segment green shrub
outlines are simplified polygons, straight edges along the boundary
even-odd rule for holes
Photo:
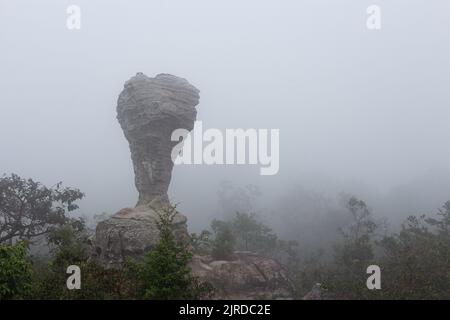
[[[160,235],[159,243],[145,255],[142,261],[127,267],[136,273],[139,287],[139,296],[145,299],[165,300],[184,299],[198,299],[210,293],[210,287],[206,284],[200,284],[197,279],[191,276],[191,270],[188,265],[192,257],[192,254],[186,245],[176,240],[172,231],[172,222],[176,213],[175,207],[169,207],[158,211],[159,221],[157,225]]]
[[[26,244],[22,242],[15,245],[10,245],[0,244],[0,300],[9,299],[21,299],[29,297],[32,289],[33,272],[31,264],[26,257],[27,249]]]

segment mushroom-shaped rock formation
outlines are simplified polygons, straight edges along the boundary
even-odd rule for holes
[[[159,232],[157,225],[160,210],[171,210],[167,192],[170,183],[173,164],[171,156],[173,147],[179,142],[170,141],[173,130],[180,129],[192,130],[196,117],[196,106],[199,101],[199,91],[182,78],[162,73],[153,79],[139,73],[126,82],[118,100],[117,117],[130,146],[135,175],[135,183],[140,196],[135,208],[122,209],[110,218],[98,223],[93,241],[92,258],[108,268],[121,268],[128,257],[138,258],[155,246],[159,240]],[[202,282],[209,282],[215,289],[214,299],[288,299],[293,297],[293,287],[283,267],[275,260],[250,253],[240,253],[234,255],[233,259],[225,261],[215,261],[209,256],[194,256],[190,264],[192,274]],[[172,229],[176,239],[189,243],[190,239],[186,224],[186,217],[177,212],[172,222]]]
[[[170,205],[167,193],[171,178],[173,163],[171,156],[172,150],[178,141],[171,141],[172,132],[177,129],[193,130],[196,117],[196,111],[195,107],[199,101],[199,90],[190,84],[184,79],[168,74],[160,74],[151,79],[140,72],[125,83],[124,88],[119,96],[117,110],[117,118],[129,143],[135,175],[135,183],[139,194],[139,198],[136,208],[127,208],[121,210],[110,218],[98,224],[93,243],[93,258],[108,267],[119,268],[127,257],[138,257],[150,249],[158,242],[159,234],[156,224],[158,217],[157,210],[163,209]],[[186,225],[186,217],[177,213],[173,221],[173,228],[175,236],[181,241],[190,241]]]
[[[168,203],[167,191],[170,183],[173,164],[170,153],[177,142],[170,141],[173,130],[180,129],[192,130],[196,119],[196,111],[195,107],[199,101],[199,90],[190,84],[184,79],[168,74],[159,74],[154,78],[150,78],[139,72],[138,74],[125,83],[124,89],[118,98],[117,118],[129,143],[135,174],[135,182],[139,195],[138,205],[145,205],[157,198]]]

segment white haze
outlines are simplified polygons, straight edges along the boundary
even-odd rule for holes
[[[251,184],[262,186],[261,207],[276,211],[278,203],[297,186],[331,197],[343,192],[355,194],[386,214],[432,212],[450,197],[450,42],[450,1],[376,0],[382,9],[382,30],[369,32],[366,27],[366,9],[373,1],[338,0],[228,1],[194,0],[108,1],[102,0],[40,1],[0,0],[0,173],[16,173],[51,185],[61,180],[67,185],[80,188],[86,194],[81,210],[87,216],[105,211],[111,213],[136,202],[133,172],[128,146],[116,118],[116,101],[125,81],[139,71],[151,76],[161,73],[169,73],[186,78],[202,91],[197,115],[205,128],[280,128],[280,173],[275,176],[259,176],[259,166],[187,166],[174,168],[170,197],[188,217],[193,229],[205,227],[220,210],[216,193],[222,180],[229,180],[239,187]],[[80,5],[82,12],[82,27],[78,32],[66,29],[66,7],[71,4]]]

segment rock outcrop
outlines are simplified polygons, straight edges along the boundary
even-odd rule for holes
[[[294,296],[294,287],[285,270],[276,260],[247,252],[237,252],[232,260],[213,260],[207,256],[194,256],[190,266],[193,274],[202,282],[209,282],[214,288],[212,299],[290,299]]]
[[[184,79],[168,74],[160,74],[151,79],[140,72],[125,83],[123,91],[119,95],[117,110],[117,118],[129,143],[135,175],[135,184],[139,194],[139,198],[136,208],[127,208],[121,210],[110,218],[98,224],[93,242],[93,259],[108,267],[119,268],[127,257],[138,257],[153,247],[158,241],[159,234],[156,224],[158,217],[157,210],[163,210],[170,205],[167,192],[170,183],[173,166],[171,155],[173,148],[177,142],[171,141],[172,132],[177,129],[192,130],[196,117],[196,111],[195,107],[199,101],[199,90],[190,84]],[[189,237],[186,225],[186,217],[177,212],[173,222],[173,231],[178,240],[188,241]]]
[[[190,84],[184,79],[168,74],[159,74],[154,78],[150,78],[139,72],[138,74],[125,83],[124,89],[118,98],[117,118],[129,143],[135,174],[135,182],[139,195],[138,205],[144,205],[157,198],[168,203],[167,191],[170,183],[173,164],[171,157],[172,148],[179,142],[170,141],[173,130],[180,129],[192,130],[196,119],[196,111],[195,107],[199,102],[199,90]]]
[[[108,268],[120,268],[128,257],[138,258],[155,246],[159,240],[159,232],[157,226],[160,210],[171,210],[167,192],[170,183],[173,164],[171,156],[173,147],[179,142],[170,141],[173,130],[180,129],[192,130],[196,117],[196,106],[199,101],[199,91],[185,80],[168,74],[161,74],[152,79],[139,73],[126,82],[118,100],[117,118],[129,143],[135,175],[135,184],[139,193],[139,199],[135,208],[125,208],[98,224],[92,243],[92,258]],[[202,282],[208,282],[215,288],[214,299],[288,299],[293,297],[293,287],[285,271],[279,263],[274,260],[249,253],[236,253],[231,261],[215,261],[205,256],[195,256],[191,262],[192,273]],[[186,217],[177,212],[172,223],[172,230],[178,240],[189,243],[190,239],[186,224]]]
[[[159,231],[157,227],[157,222],[159,218],[157,210],[164,210],[159,203],[154,207],[150,204],[143,206],[138,206],[135,208],[126,208],[121,210],[110,218],[100,222],[97,226],[94,240],[93,255],[93,259],[100,263],[105,267],[117,269],[122,267],[127,258],[138,258],[150,250],[159,242]],[[185,216],[177,213],[174,218],[172,228],[174,234],[177,239],[189,244],[190,238],[187,229]]]

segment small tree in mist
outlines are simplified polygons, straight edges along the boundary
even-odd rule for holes
[[[266,225],[259,220],[256,214],[237,212],[232,220],[227,221],[213,220],[211,226],[214,236],[212,242],[212,256],[216,259],[230,259],[234,251],[248,251],[281,260],[291,264],[296,253],[294,248],[298,245],[296,241],[288,241],[280,240],[276,234]]]
[[[347,208],[351,215],[351,223],[345,228],[338,229],[340,232],[344,239],[343,244],[336,246],[336,257],[337,263],[343,264],[350,270],[355,273],[358,273],[373,257],[373,238],[377,225],[373,219],[372,215],[365,202],[352,197],[348,200]]]
[[[277,259],[284,263],[292,265],[296,263],[297,257],[296,247],[299,245],[296,241],[287,241],[279,239],[277,235],[266,225],[259,220],[256,214],[243,213],[237,212],[232,220],[225,221],[214,219],[211,224],[212,233],[205,230],[198,235],[193,233],[193,239],[194,249],[196,253],[206,255],[210,254],[214,259],[221,260],[232,260],[234,251],[248,251]]]
[[[237,246],[237,250],[252,251],[258,253],[263,253],[269,256],[279,249],[279,244],[278,236],[265,224],[258,220],[256,214],[243,213],[237,212],[232,222],[233,232],[236,238]]]
[[[300,298],[308,292],[314,283],[318,282],[323,284],[323,288],[327,291],[327,295],[331,298],[344,299],[357,299],[372,298],[377,296],[378,292],[368,290],[366,286],[367,275],[366,270],[367,266],[373,264],[374,254],[373,247],[375,243],[375,231],[378,227],[373,218],[371,212],[364,201],[352,197],[346,202],[346,207],[350,216],[349,224],[345,228],[341,228],[337,231],[341,234],[341,241],[334,246],[334,259],[326,262],[322,261],[322,252],[316,255],[312,255],[302,263],[296,271],[291,270],[295,279],[299,290]]]
[[[335,258],[334,267],[328,275],[328,286],[332,292],[338,296],[360,299],[366,297],[372,297],[375,292],[367,290],[366,283],[367,276],[366,268],[373,263],[374,253],[373,248],[375,231],[378,227],[372,216],[371,212],[364,201],[352,197],[348,200],[347,207],[351,217],[350,224],[345,228],[338,229],[344,239],[341,243],[335,246]]]
[[[235,240],[230,224],[226,222],[218,220],[213,220],[211,226],[214,232],[215,236],[213,243],[212,250],[211,254],[214,259],[221,260],[227,260],[231,258],[234,252]]]

